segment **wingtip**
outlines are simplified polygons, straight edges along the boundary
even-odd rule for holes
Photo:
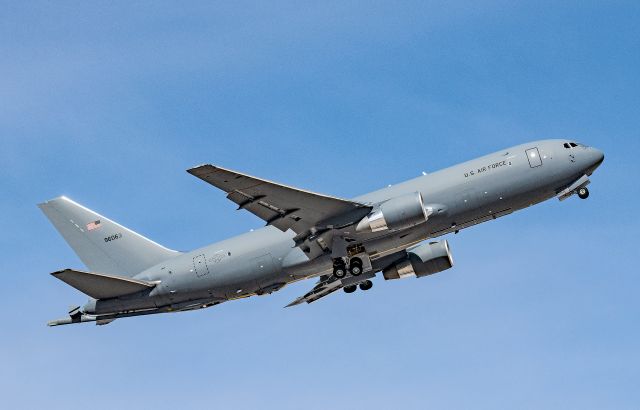
[[[207,163],[204,163],[190,168],[186,170],[189,173],[193,175],[195,174],[197,170],[199,170],[203,168],[217,168],[211,164]]]
[[[56,277],[61,274],[69,271],[73,269],[67,268],[56,271],[52,272],[49,274],[55,277]]]
[[[52,327],[70,324],[74,323],[71,317],[67,317],[65,318],[64,318],[48,321],[47,324],[48,327]]]
[[[287,305],[283,307],[286,308],[287,308],[299,305],[300,304],[304,301],[302,300],[304,299],[298,298]]]

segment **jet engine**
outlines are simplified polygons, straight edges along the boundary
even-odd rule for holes
[[[448,243],[445,239],[444,241],[432,242],[420,245],[408,251],[406,257],[387,268],[383,270],[383,275],[385,280],[400,279],[410,277],[423,277],[443,271],[453,267],[453,260]]]
[[[399,230],[409,228],[427,221],[428,213],[423,202],[422,195],[418,192],[404,195],[390,199],[380,204],[368,215],[363,218],[356,226],[356,232],[376,232],[386,230]]]

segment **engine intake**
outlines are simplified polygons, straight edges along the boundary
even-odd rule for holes
[[[406,229],[427,221],[428,217],[428,213],[423,202],[422,195],[418,192],[412,193],[393,198],[381,203],[378,207],[360,221],[356,227],[356,232],[376,232],[386,230],[399,230]]]
[[[383,270],[383,275],[386,280],[400,279],[410,277],[423,277],[449,269],[453,266],[453,261],[449,246],[448,241],[444,241],[432,242],[418,246],[407,252],[406,258]]]

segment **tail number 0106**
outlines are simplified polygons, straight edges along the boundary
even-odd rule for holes
[[[107,242],[108,242],[122,238],[122,234],[120,233],[116,233],[118,234],[111,235],[107,237],[104,238],[104,241]]]

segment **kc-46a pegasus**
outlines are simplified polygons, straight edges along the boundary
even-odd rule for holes
[[[350,199],[335,197],[288,186],[212,165],[203,165],[188,169],[189,173],[222,190],[238,209],[251,212],[267,224],[262,228],[188,252],[171,250],[65,197],[59,197],[38,205],[89,270],[65,269],[51,274],[90,297],[86,304],[72,308],[65,318],[49,322],[51,326],[87,322],[105,325],[118,318],[207,308],[227,301],[275,292],[291,282],[316,277],[318,281],[309,292],[293,301],[288,306],[314,302],[340,289],[347,293],[370,290],[373,278],[380,272],[385,280],[424,277],[452,268],[453,261],[448,241],[435,239],[480,223],[490,221],[555,197],[563,200],[575,195],[582,199],[589,197],[589,178],[605,159],[602,151],[570,140],[542,140],[512,147],[451,167]]]

